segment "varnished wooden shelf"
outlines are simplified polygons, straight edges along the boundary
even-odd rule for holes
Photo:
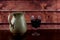
[[[41,23],[41,25],[60,25],[60,23]],[[0,23],[0,25],[9,25],[9,23]],[[31,23],[26,23],[29,25],[31,25]]]
[[[11,12],[29,12],[27,11],[36,12],[34,11],[39,12],[60,12],[60,10],[0,10],[2,12],[6,12],[4,11]]]

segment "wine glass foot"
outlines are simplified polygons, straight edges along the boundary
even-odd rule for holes
[[[32,33],[32,36],[40,36],[40,33],[34,32],[36,33]]]

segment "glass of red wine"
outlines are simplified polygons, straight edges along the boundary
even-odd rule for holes
[[[34,17],[34,15],[31,16],[31,20],[32,30],[34,27],[35,31],[34,29],[35,32],[31,34],[33,35],[37,35],[37,36],[41,35],[37,32],[38,28],[39,26],[40,28],[41,20],[40,16]]]

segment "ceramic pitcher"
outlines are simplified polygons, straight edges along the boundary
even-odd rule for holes
[[[20,33],[21,35],[25,33],[26,33],[27,29],[27,25],[25,20],[24,13],[20,12],[16,12],[8,15],[9,28],[12,33]]]

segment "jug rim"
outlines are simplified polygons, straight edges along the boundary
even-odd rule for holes
[[[24,12],[13,12],[13,14],[24,14]]]

